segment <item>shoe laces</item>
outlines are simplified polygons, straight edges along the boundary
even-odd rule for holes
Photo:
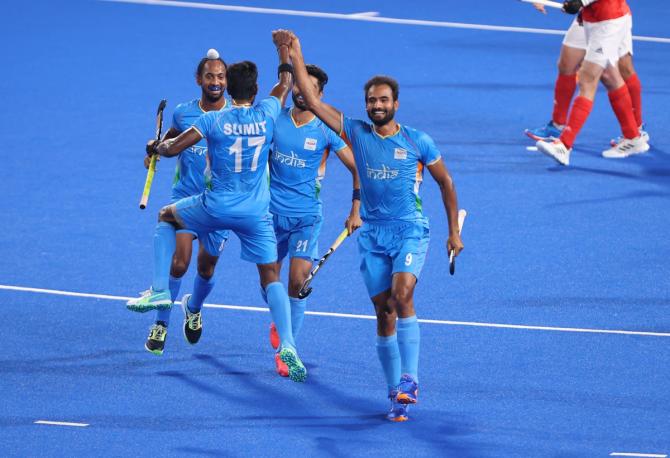
[[[201,325],[201,312],[193,313],[187,310],[187,319],[188,327],[192,330],[196,330],[200,329]]]
[[[167,331],[165,327],[161,325],[153,325],[151,328],[149,337],[151,340],[155,340],[162,341],[165,339],[166,331]]]

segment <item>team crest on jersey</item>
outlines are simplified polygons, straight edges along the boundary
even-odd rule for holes
[[[317,145],[317,140],[312,138],[307,138],[305,139],[304,148],[305,150],[316,151]]]
[[[394,159],[401,160],[403,160],[407,158],[407,150],[400,148],[395,148],[394,153]]]

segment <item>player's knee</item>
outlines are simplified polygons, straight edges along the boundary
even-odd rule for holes
[[[259,274],[261,286],[264,289],[268,284],[279,281],[279,269],[276,265],[276,263],[269,264],[258,264],[257,266]]]
[[[158,218],[159,222],[167,222],[177,226],[176,221],[174,214],[174,205],[168,205],[164,207],[159,211]]]
[[[573,63],[563,59],[559,59],[557,63],[557,68],[560,75],[573,75],[576,73],[577,69]]]
[[[208,256],[201,256],[198,260],[198,275],[199,275],[206,280],[208,280],[214,276],[214,269],[216,268],[216,264],[217,258],[213,258]]]
[[[296,278],[291,278],[288,283],[288,292],[291,297],[298,297],[298,294],[301,289],[304,282],[304,279]]]
[[[383,306],[377,306],[376,311],[378,331],[382,332],[383,335],[390,335],[395,328],[395,324],[397,316],[395,309],[389,305]]]
[[[400,287],[396,288],[392,291],[391,300],[394,304],[396,310],[400,308],[405,308],[411,304],[412,300],[413,292],[413,288],[407,287]]]
[[[626,80],[633,76],[635,74],[635,70],[632,63],[632,59],[623,57],[619,61],[619,70],[623,79]]]
[[[203,265],[205,266],[198,265],[198,275],[199,275],[206,280],[208,280],[214,276],[214,266],[212,265]]]
[[[172,261],[170,272],[170,275],[176,278],[181,278],[186,272],[188,268],[188,264],[185,260],[175,257]]]

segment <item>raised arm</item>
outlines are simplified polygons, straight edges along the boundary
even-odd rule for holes
[[[305,65],[300,43],[298,37],[293,34],[290,49],[290,56],[293,63],[295,82],[299,88],[302,95],[309,110],[313,113],[335,132],[341,136],[343,126],[342,115],[337,109],[325,103],[319,98],[317,93],[309,78]]]
[[[441,195],[447,216],[449,227],[449,237],[447,243],[447,249],[449,253],[453,248],[456,257],[464,247],[460,235],[458,227],[458,204],[456,190],[452,179],[441,158],[427,166],[430,173],[433,178],[438,184],[440,188]]]
[[[362,225],[362,221],[360,217],[360,182],[355,163],[352,151],[348,146],[335,153],[352,175],[352,189],[353,189],[351,210],[349,215],[345,221],[345,226],[351,234]]]
[[[152,150],[151,154],[158,154],[165,157],[172,157],[177,155],[185,149],[198,143],[203,137],[197,129],[191,127],[180,134],[175,138],[168,139],[163,141],[155,147]]]
[[[270,95],[276,97],[281,101],[281,105],[284,106],[288,94],[291,89],[293,79],[289,62],[290,56],[289,49],[292,36],[288,31],[282,30],[277,30],[272,32],[273,41],[277,49],[279,60],[279,64],[278,73],[279,81],[273,88],[270,93]]]

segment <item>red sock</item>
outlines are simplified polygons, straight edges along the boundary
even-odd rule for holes
[[[561,142],[568,148],[572,148],[575,138],[583,126],[591,111],[593,106],[593,101],[583,96],[578,96],[575,99],[570,112],[566,127],[564,128],[560,137]]]
[[[617,89],[608,92],[609,99],[613,110],[620,124],[622,132],[625,138],[631,139],[637,137],[639,133],[638,125],[636,123],[631,97],[628,91],[628,87],[625,84]]]
[[[577,75],[563,75],[559,74],[555,83],[554,104],[552,120],[557,124],[565,126],[571,101],[574,94],[577,83]]]
[[[638,74],[632,74],[625,82],[629,92],[631,98],[636,122],[639,128],[642,124],[642,116],[641,93],[641,83],[637,75]]]

